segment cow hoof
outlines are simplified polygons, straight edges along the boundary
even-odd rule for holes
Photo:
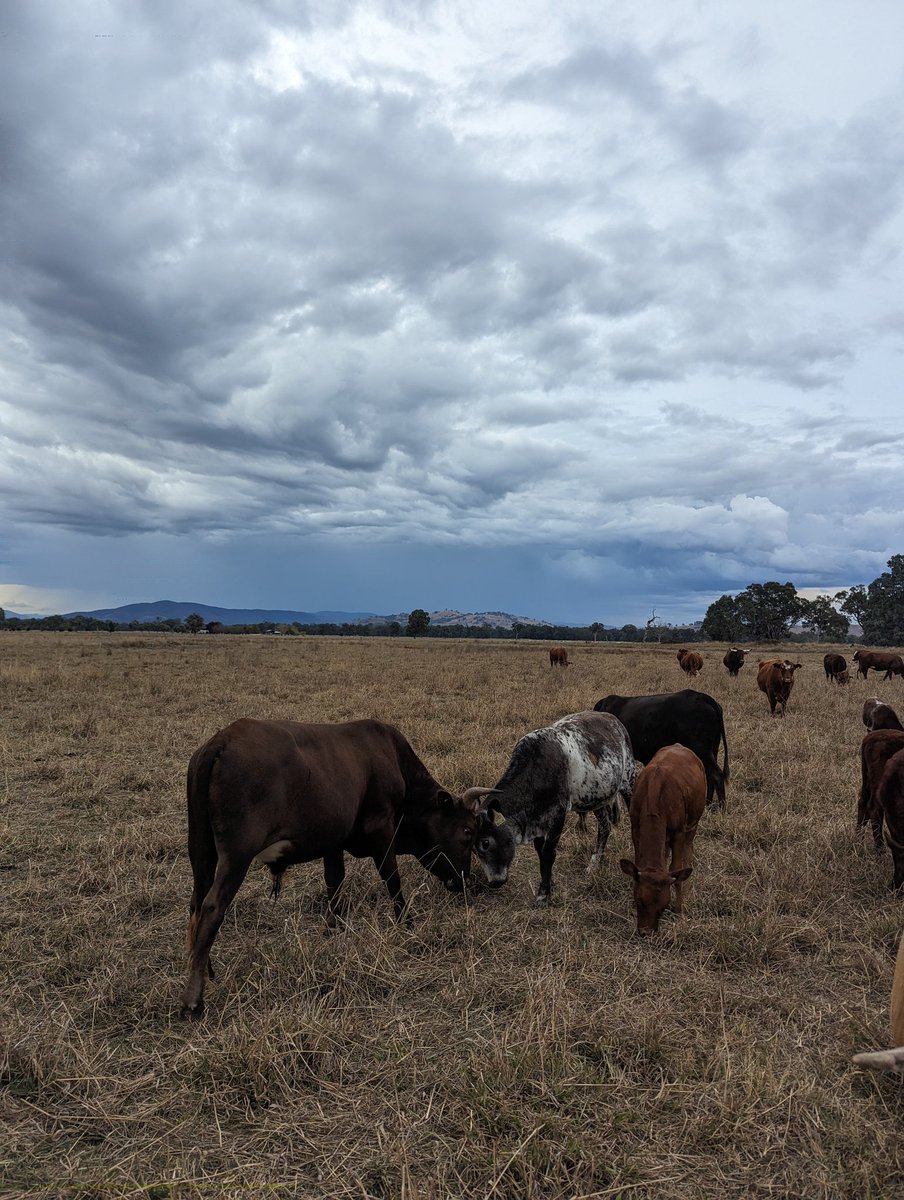
[[[183,1005],[181,1009],[181,1020],[199,1021],[203,1016],[205,1009],[203,1002],[200,1002],[193,1006]]]
[[[536,908],[545,908],[549,907],[550,901],[550,897],[548,893],[540,893],[534,898],[533,907]]]

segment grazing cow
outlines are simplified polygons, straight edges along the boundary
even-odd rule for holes
[[[894,709],[877,697],[872,697],[864,701],[862,718],[864,724],[869,731],[873,731],[883,729],[904,731],[904,727],[901,723]]]
[[[568,667],[567,649],[560,647],[554,647],[549,650],[549,656],[550,666],[557,666]]]
[[[858,664],[858,677],[867,678],[870,669],[885,672],[883,679],[888,680],[894,675],[904,676],[904,660],[897,652],[858,649],[853,655],[853,661]]]
[[[749,650],[739,648],[732,645],[723,657],[723,663],[729,673],[730,677],[737,677],[741,668],[744,666]]]
[[[702,657],[698,652],[682,648],[677,653],[677,659],[683,671],[694,679],[703,668],[703,661]]]
[[[598,823],[597,842],[589,870],[598,869],[612,826],[619,820],[618,795],[629,805],[633,789],[636,767],[629,738],[620,720],[598,712],[582,712],[565,716],[550,726],[528,733],[517,742],[506,770],[484,805],[486,811],[475,836],[475,850],[489,882],[496,887],[505,882],[518,845],[532,837],[540,863],[541,879],[536,898],[537,906],[548,903],[557,846],[569,808],[581,814],[593,811]],[[494,810],[505,819],[496,825],[491,815]]]
[[[899,945],[892,986],[890,1009],[891,1044],[895,1049],[855,1055],[852,1060],[856,1065],[868,1067],[871,1069],[891,1071],[897,1074],[904,1074],[904,935],[902,935]]]
[[[829,652],[824,655],[824,668],[826,680],[842,685],[847,684],[850,679],[847,662],[843,655],[836,652]]]
[[[899,890],[904,888],[904,749],[900,749],[888,760],[879,782],[876,798],[876,807],[884,821],[886,842],[891,852],[893,863],[892,887]]]
[[[882,812],[879,806],[878,791],[888,760],[904,747],[904,730],[880,729],[867,734],[861,742],[861,786],[857,810],[857,827],[871,826],[875,847],[881,849]]]
[[[198,1017],[203,1011],[204,977],[212,944],[228,908],[255,857],[270,868],[277,896],[282,873],[292,864],[323,858],[330,924],[334,924],[344,872],[344,852],[373,859],[391,897],[397,920],[403,917],[404,905],[396,855],[414,854],[424,867],[452,887],[468,874],[481,789],[471,789],[458,798],[440,788],[401,733],[393,726],[369,719],[336,724],[301,724],[290,721],[241,719],[218,732],[193,754],[187,771],[188,845],[194,880],[189,928],[190,970],[183,998],[183,1016]]]
[[[803,665],[799,663],[791,663],[789,659],[779,660],[761,660],[758,665],[757,686],[766,696],[770,705],[770,712],[774,717],[777,705],[781,714],[784,718],[787,703],[794,684],[794,672]]]
[[[722,706],[708,693],[684,688],[679,692],[629,697],[610,695],[598,701],[594,707],[595,711],[607,712],[617,717],[627,729],[636,759],[647,764],[663,746],[678,742],[693,750],[703,763],[707,778],[707,802],[711,803],[715,792],[720,809],[725,807],[725,785],[729,778],[729,758]],[[718,760],[720,741],[724,749],[723,767],[719,769]]]
[[[676,898],[673,907],[676,914],[682,914],[684,906],[684,885],[692,870],[694,838],[698,824],[706,806],[707,782],[703,764],[697,756],[683,745],[675,744],[660,749],[639,776],[630,809],[634,861],[622,858],[619,863],[621,870],[633,879],[638,935],[648,935],[656,932],[662,914],[671,901],[671,887],[675,884]],[[671,862],[665,862],[670,851]]]

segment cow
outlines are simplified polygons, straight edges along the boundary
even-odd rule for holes
[[[904,731],[904,727],[901,723],[894,709],[877,697],[871,697],[864,701],[862,717],[864,725],[870,732],[882,729]]]
[[[850,679],[847,662],[842,654],[835,652],[829,652],[824,655],[824,668],[826,680],[841,685],[847,684]]]
[[[677,659],[683,671],[694,679],[703,668],[703,661],[702,657],[698,652],[682,648],[677,653]]]
[[[904,1074],[904,935],[902,935],[899,945],[892,986],[890,1010],[891,1044],[895,1049],[854,1055],[852,1060],[856,1065],[868,1067],[871,1069],[892,1071],[897,1074]]]
[[[773,717],[778,706],[780,715],[784,717],[787,703],[794,684],[794,672],[803,665],[799,663],[792,663],[787,659],[761,660],[758,665],[757,686],[767,697],[770,707],[770,713]]]
[[[723,664],[727,669],[730,677],[737,677],[741,668],[744,666],[749,650],[739,648],[733,645],[725,654],[723,658]]]
[[[692,750],[703,762],[707,778],[707,802],[712,804],[714,793],[721,809],[725,808],[725,785],[729,779],[729,757],[722,707],[713,697],[702,691],[684,689],[677,692],[629,697],[612,694],[598,701],[593,711],[607,712],[617,717],[627,729],[636,759],[647,764],[658,750],[677,741]],[[723,767],[719,769],[718,760],[720,741],[724,749]]]
[[[534,730],[520,739],[514,748],[508,766],[484,804],[484,815],[475,837],[475,851],[491,886],[500,886],[506,881],[518,845],[532,837],[539,860],[541,877],[535,901],[538,907],[549,903],[556,850],[569,808],[582,815],[593,811],[599,824],[596,846],[588,871],[598,869],[612,826],[619,821],[618,795],[630,805],[636,769],[630,741],[622,723],[606,713],[580,712],[563,717],[550,726]],[[496,824],[492,813],[501,815],[502,823]]]
[[[858,664],[858,677],[867,678],[869,670],[884,671],[883,680],[889,680],[894,675],[904,676],[904,660],[897,652],[858,649],[853,655],[853,661]]]
[[[422,866],[453,888],[461,885],[468,873],[480,798],[487,789],[470,789],[458,798],[441,789],[397,728],[372,719],[335,724],[302,724],[291,721],[240,719],[215,734],[192,755],[187,772],[188,846],[194,884],[190,905],[189,940],[190,966],[182,1004],[183,1016],[197,1018],[202,1014],[205,970],[212,976],[210,949],[228,908],[255,857],[272,871],[274,899],[287,866],[322,858],[328,899],[328,925],[335,925],[339,891],[344,879],[344,853],[372,858],[392,900],[396,919],[403,919],[405,907],[397,865],[397,854],[415,854]]]
[[[880,851],[882,844],[882,813],[879,807],[878,790],[889,759],[904,747],[904,731],[888,729],[879,729],[865,735],[861,744],[861,787],[858,801],[856,822],[858,829],[870,824],[875,847]]]
[[[707,780],[703,764],[696,754],[683,745],[675,744],[660,749],[639,776],[630,809],[634,861],[624,858],[619,861],[620,869],[634,881],[634,900],[637,916],[637,933],[642,936],[656,933],[662,913],[670,903],[673,883],[676,894],[673,910],[680,916],[684,909],[684,885],[692,871],[694,835],[706,806]]]
[[[561,647],[555,647],[549,649],[549,656],[550,666],[557,666],[568,667],[568,658],[566,649]]]
[[[904,749],[900,749],[888,760],[879,782],[876,798],[876,808],[884,822],[886,842],[891,852],[893,863],[892,887],[897,890],[904,889]]]

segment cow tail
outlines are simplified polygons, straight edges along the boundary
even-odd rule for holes
[[[218,858],[212,825],[210,820],[209,799],[211,776],[223,746],[219,744],[212,748],[208,743],[193,757],[189,765],[187,776],[188,848],[193,877],[193,888],[187,937],[189,956],[192,952],[202,903],[213,882]]]
[[[730,773],[729,764],[729,754],[727,740],[724,723],[724,712],[721,716],[721,739],[724,752],[724,759],[722,771],[724,781],[728,782]]]

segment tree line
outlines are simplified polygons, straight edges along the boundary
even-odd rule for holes
[[[641,626],[630,623],[616,628],[597,622],[582,626],[514,623],[511,627],[432,624],[425,609],[413,609],[404,626],[399,621],[372,623],[281,624],[273,622],[227,625],[217,621],[206,622],[199,613],[157,621],[120,623],[83,616],[7,617],[0,607],[0,628],[10,630],[167,632],[171,633],[268,634],[323,636],[370,636],[487,639],[680,643],[705,639],[730,643],[792,640],[838,642],[850,640],[850,621],[855,621],[862,629],[862,641],[872,645],[904,645],[904,554],[890,557],[887,570],[870,583],[809,600],[799,595],[793,583],[772,581],[752,584],[736,595],[724,594],[709,606],[701,625],[670,625],[656,621],[655,614]]]

